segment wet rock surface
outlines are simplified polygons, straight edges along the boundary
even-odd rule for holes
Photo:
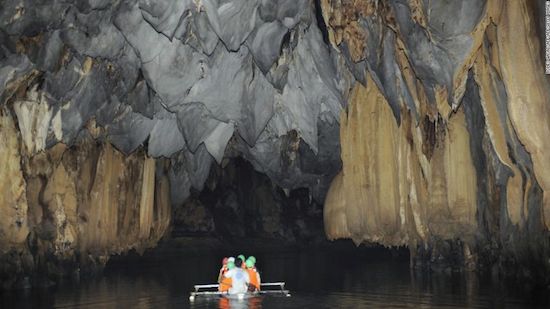
[[[537,13],[529,1],[327,1],[320,1],[330,41],[348,59],[345,64],[361,84],[356,83],[351,92],[347,109],[341,116],[340,127],[343,170],[333,181],[325,202],[325,229],[329,238],[351,238],[357,243],[372,241],[388,245],[407,245],[411,250],[411,266],[434,268],[492,269],[546,281],[550,266],[550,255],[547,208],[546,165],[550,142],[548,138],[550,113],[549,97],[550,81],[543,73],[536,19]]]
[[[28,287],[35,285],[49,285],[66,276],[86,275],[101,270],[112,254],[134,250],[141,251],[155,245],[169,227],[171,215],[168,171],[162,159],[156,162],[141,150],[127,157],[109,144],[94,140],[88,130],[81,136],[77,146],[68,147],[60,143],[45,151],[33,153],[34,147],[28,147],[27,143],[18,142],[12,113],[2,108],[0,134],[3,144],[0,159],[6,166],[2,170],[3,201],[0,205],[1,220],[0,229],[0,257],[2,261],[0,270],[1,288]],[[36,146],[39,142],[40,135],[35,134],[30,141],[24,141]]]

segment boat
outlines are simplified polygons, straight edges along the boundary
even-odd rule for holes
[[[219,284],[210,284],[194,285],[194,291],[190,293],[189,300],[194,301],[196,297],[210,297],[214,296],[232,298],[239,299],[243,299],[253,297],[260,295],[273,294],[278,295],[282,295],[286,297],[290,297],[291,295],[289,290],[285,289],[285,282],[274,282],[272,283],[261,283],[260,285],[262,289],[259,291],[243,293],[235,294],[229,294],[226,292],[222,292],[218,291]]]

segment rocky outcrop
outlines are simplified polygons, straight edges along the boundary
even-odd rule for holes
[[[2,107],[0,134],[3,146],[0,155],[3,164],[1,183],[2,193],[0,235],[0,258],[3,262],[0,273],[3,287],[43,283],[44,278],[35,276],[38,272],[50,279],[101,268],[107,261],[111,254],[122,253],[132,249],[140,251],[155,245],[169,227],[171,215],[167,170],[162,159],[157,162],[141,150],[127,157],[108,143],[96,141],[90,136],[81,136],[77,146],[69,147],[60,143],[44,152],[32,153],[43,143],[42,134],[31,134],[27,140],[23,129],[18,133],[14,119],[35,124],[44,115],[18,111],[17,118],[8,110]]]
[[[347,59],[346,63],[363,84],[356,84],[352,89],[347,110],[342,112],[340,128],[343,168],[333,181],[325,202],[325,230],[329,238],[351,238],[356,242],[378,242],[389,246],[408,245],[411,249],[413,264],[442,264],[456,262],[463,266],[490,265],[511,266],[520,271],[546,273],[550,270],[548,238],[548,167],[549,159],[550,80],[544,74],[534,12],[528,1],[477,1],[429,2],[397,1],[321,1],[331,43]]]

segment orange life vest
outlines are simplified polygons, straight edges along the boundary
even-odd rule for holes
[[[258,290],[260,290],[260,283],[258,279],[259,275],[256,269],[257,268],[247,268],[247,271],[249,275],[250,281],[250,285],[252,285]]]
[[[232,286],[232,279],[224,276],[223,277],[219,285],[219,286],[218,290],[221,292],[227,292]]]

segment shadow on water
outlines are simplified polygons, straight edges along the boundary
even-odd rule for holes
[[[407,250],[393,251],[377,248],[355,248],[349,244],[319,249],[248,249],[241,252],[226,250],[196,250],[174,249],[166,251],[152,251],[139,258],[135,256],[115,259],[110,263],[102,276],[94,279],[62,283],[56,287],[45,289],[33,289],[0,293],[0,308],[35,308],[46,307],[69,308],[79,307],[84,308],[360,308],[368,307],[383,308],[465,308],[522,308],[547,307],[550,301],[547,291],[526,291],[517,283],[503,283],[494,278],[468,273],[431,273],[411,271],[408,266]],[[191,303],[188,298],[194,284],[212,283],[216,280],[219,264],[224,255],[237,255],[241,253],[256,255],[263,282],[285,281],[292,297],[268,295],[241,300],[215,297],[197,298]]]

